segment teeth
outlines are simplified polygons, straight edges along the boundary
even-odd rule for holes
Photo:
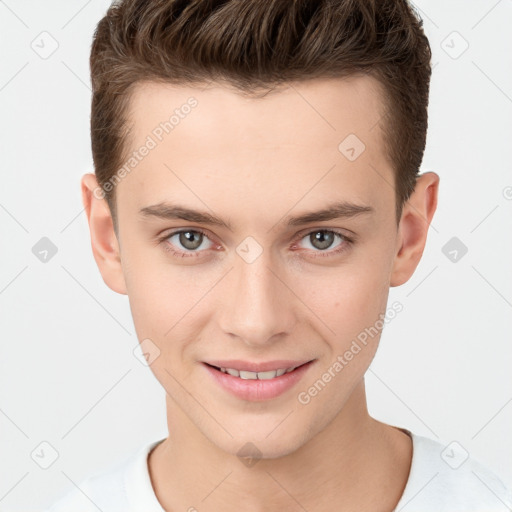
[[[278,372],[274,371],[266,371],[264,372],[258,372],[257,375],[258,379],[261,380],[266,380],[274,378],[277,376],[279,376]]]
[[[280,369],[273,371],[256,372],[246,371],[239,371],[235,369],[225,368],[220,368],[221,371],[235,377],[238,377],[245,380],[268,380],[277,377],[281,376],[294,370],[297,367],[293,367],[286,369]]]
[[[258,377],[258,373],[254,372],[246,371],[240,371],[240,378],[243,379],[257,379]]]

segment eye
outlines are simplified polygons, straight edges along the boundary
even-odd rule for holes
[[[160,240],[165,250],[178,257],[199,257],[201,252],[212,248],[215,244],[211,241],[206,232],[200,229],[182,229],[177,231],[165,234]],[[312,257],[323,257],[336,255],[346,250],[353,244],[353,240],[337,230],[322,229],[318,229],[301,236],[291,248],[300,247],[299,243],[303,240],[312,247],[311,252],[317,253]],[[337,237],[340,242],[330,250],[336,242]],[[204,246],[206,241],[210,242]]]
[[[354,241],[339,231],[323,229],[318,230],[311,231],[301,238],[300,241],[305,240],[312,248],[313,252],[322,253],[326,254],[318,254],[313,257],[318,257],[331,256],[345,251]],[[341,241],[336,245],[334,245],[334,249],[328,251],[327,249],[332,248],[337,238]]]
[[[161,239],[164,245],[165,250],[175,255],[184,257],[196,255],[194,254],[210,248],[213,244],[202,230],[196,229],[186,229],[167,234]],[[201,248],[206,239],[212,244]]]

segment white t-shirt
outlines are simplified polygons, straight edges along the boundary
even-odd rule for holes
[[[512,512],[512,493],[495,474],[475,460],[469,457],[461,445],[456,442],[444,445],[439,442],[406,431],[413,439],[413,453],[410,474],[403,494],[394,512]],[[147,462],[148,453],[163,439],[142,446],[133,454],[107,470],[83,480],[50,508],[47,512],[138,512],[165,512],[156,497],[150,479]]]

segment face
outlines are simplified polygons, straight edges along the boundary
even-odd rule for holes
[[[396,226],[393,170],[385,158],[378,122],[383,112],[378,84],[367,75],[348,79],[325,79],[290,85],[261,98],[247,98],[218,83],[205,89],[141,83],[131,99],[130,116],[132,127],[128,148],[141,156],[116,187],[120,263],[123,284],[116,289],[128,295],[138,338],[150,354],[151,369],[166,391],[169,419],[183,422],[224,451],[235,454],[248,441],[270,458],[292,453],[340,417],[353,398],[376,351],[380,332],[361,341],[361,332],[382,324],[402,238]],[[224,374],[213,366],[263,373]],[[271,370],[297,367],[294,371],[276,375]],[[331,209],[331,215],[313,215]]]

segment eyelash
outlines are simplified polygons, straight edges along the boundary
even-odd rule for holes
[[[309,235],[319,232],[330,233],[337,235],[342,239],[342,243],[335,250],[315,251],[319,253],[313,258],[322,257],[332,257],[338,255],[347,250],[353,245],[354,240],[338,230],[330,229],[314,229],[304,234],[300,234],[298,238],[294,240],[293,244],[296,244]],[[167,234],[159,239],[159,241],[163,246],[164,250],[174,256],[181,257],[193,257],[203,251],[179,251],[173,248],[167,241],[174,235],[186,232],[192,232],[199,233],[209,239],[208,234],[203,230],[199,228],[192,229],[181,229]]]

